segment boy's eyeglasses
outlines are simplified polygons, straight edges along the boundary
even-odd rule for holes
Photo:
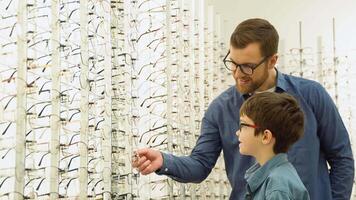
[[[243,126],[250,127],[256,129],[260,127],[256,125],[246,124],[248,123],[241,123],[240,121],[239,128],[240,133]]]

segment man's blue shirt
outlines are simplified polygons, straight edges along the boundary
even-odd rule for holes
[[[312,200],[350,199],[354,175],[354,162],[349,137],[346,129],[335,105],[325,89],[318,82],[283,74],[277,71],[277,79],[276,92],[286,92],[294,96],[298,101],[304,112],[305,118],[304,136],[291,147],[288,153],[288,159],[296,169],[302,181],[306,187]],[[218,157],[223,149],[227,176],[232,188],[230,199],[243,199],[246,188],[245,173],[255,162],[252,157],[241,155],[238,148],[238,140],[236,134],[239,122],[239,110],[245,99],[233,85],[211,102],[202,120],[201,134],[190,156],[179,157],[169,154],[163,153],[164,160],[162,168],[156,173],[167,175],[180,182],[192,182],[199,183],[207,177],[216,163]]]

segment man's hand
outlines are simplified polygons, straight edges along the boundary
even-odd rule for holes
[[[145,148],[144,149],[140,149],[136,151],[134,157],[132,161],[132,166],[138,170],[141,174],[146,175],[147,175],[161,168],[163,164],[163,159],[162,154],[158,151],[153,149]]]

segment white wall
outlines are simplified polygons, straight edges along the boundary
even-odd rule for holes
[[[223,28],[223,33],[225,33],[225,41],[228,43],[230,35],[238,23],[246,19],[256,17],[264,18],[270,21],[276,28],[280,35],[280,39],[284,41],[286,50],[299,47],[299,21],[302,21],[303,46],[316,47],[316,39],[319,35],[322,36],[323,44],[327,50],[332,50],[332,19],[334,16],[336,23],[336,45],[338,52],[350,51],[356,49],[356,0],[344,0],[340,1],[334,0],[248,0],[206,0],[206,3],[213,5],[217,13],[220,13],[225,21]]]

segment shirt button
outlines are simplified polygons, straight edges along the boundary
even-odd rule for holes
[[[167,172],[168,172],[168,168],[165,168],[164,171]]]

